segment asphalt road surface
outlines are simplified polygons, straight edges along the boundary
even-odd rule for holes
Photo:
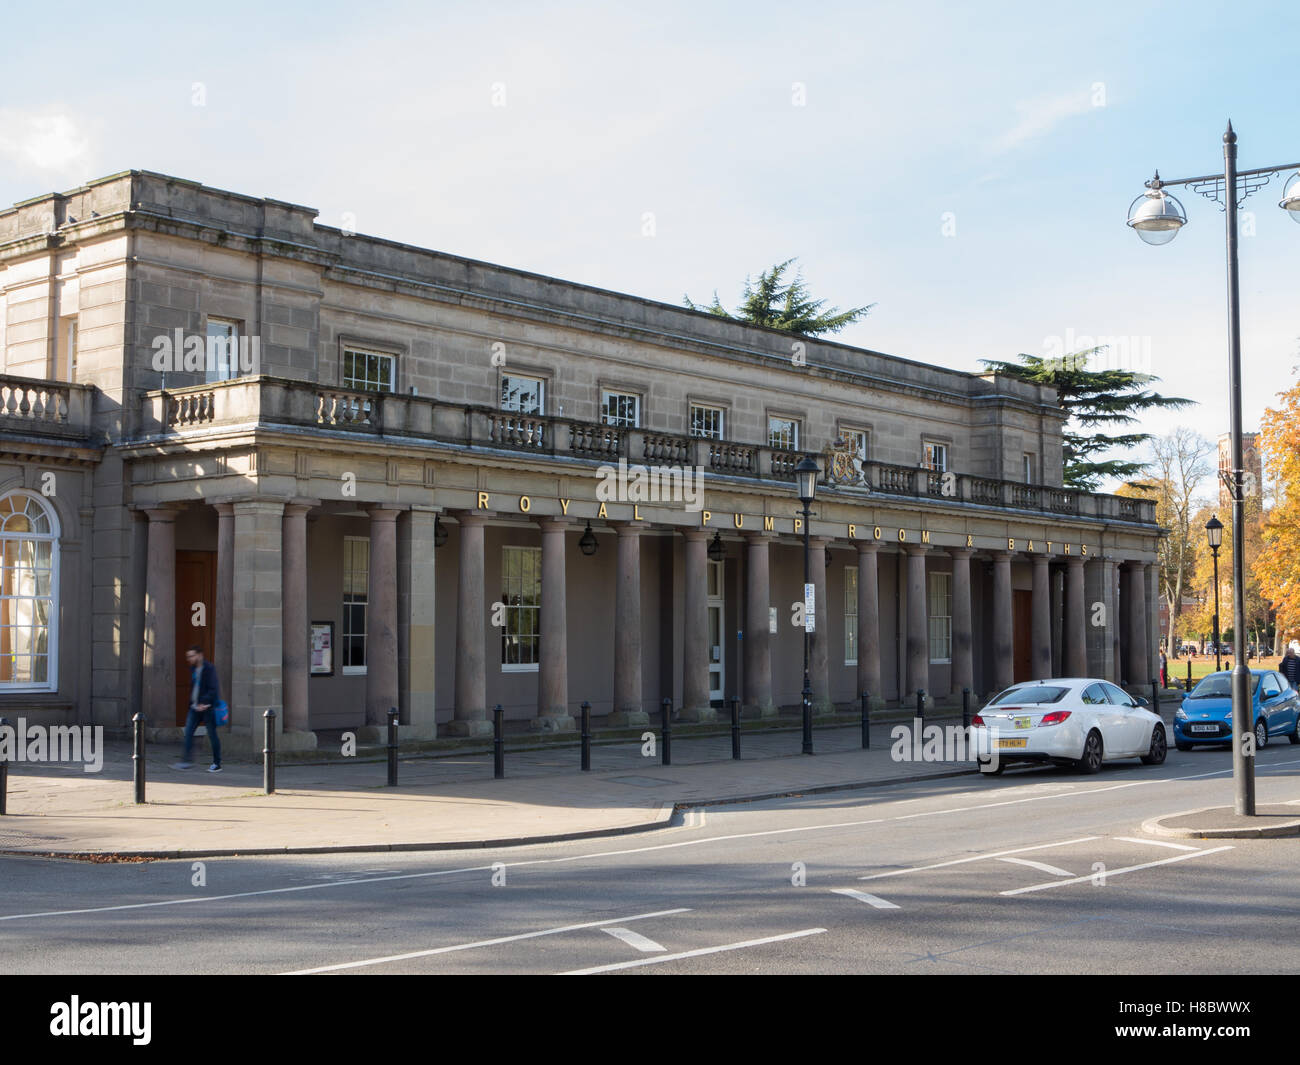
[[[677,827],[640,836],[520,848],[415,854],[316,856],[106,864],[0,856],[0,970],[13,974],[301,973],[315,976],[414,973],[906,973],[1279,973],[1300,971],[1299,839],[1178,841],[1143,836],[1138,826],[1147,817],[1233,801],[1229,753],[1206,751],[1175,755],[1162,767],[1117,763],[1090,777],[1052,768],[687,811]],[[1300,747],[1272,744],[1258,758],[1258,802],[1281,802],[1300,796]]]

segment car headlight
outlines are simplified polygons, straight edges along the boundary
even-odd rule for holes
[[[1176,720],[1184,721],[1188,719],[1188,716],[1180,706],[1176,711],[1174,716]]]

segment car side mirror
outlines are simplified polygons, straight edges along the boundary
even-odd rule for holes
[[[1138,697],[1135,705],[1142,707],[1148,707],[1149,705],[1148,701],[1144,698]]]

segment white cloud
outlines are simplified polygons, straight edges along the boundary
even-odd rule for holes
[[[0,109],[0,155],[14,164],[42,171],[66,172],[73,169],[82,170],[88,162],[90,147],[89,139],[81,132],[76,121],[68,114],[57,112],[31,113],[10,109]]]
[[[1025,142],[1047,134],[1066,119],[1091,111],[1094,106],[1088,90],[1079,91],[1050,98],[1018,102],[1015,107],[1020,117],[1017,124],[994,141],[994,148],[999,151],[1009,150]]]

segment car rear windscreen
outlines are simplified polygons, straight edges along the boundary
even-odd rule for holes
[[[997,697],[991,705],[1000,705],[1012,703],[1039,704],[1053,703],[1058,701],[1066,695],[1069,690],[1067,687],[1040,685],[1009,689]]]

